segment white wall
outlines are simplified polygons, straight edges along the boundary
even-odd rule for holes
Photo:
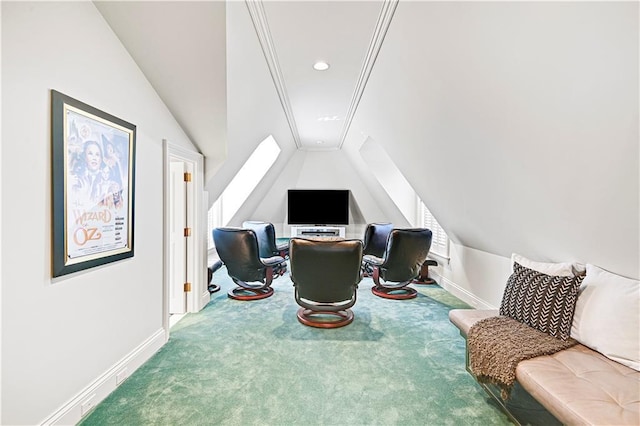
[[[281,183],[277,190],[284,194],[284,209],[286,213],[286,195],[287,189],[346,189],[351,191],[349,226],[346,229],[348,238],[362,238],[367,217],[370,217],[370,211],[362,201],[372,199],[371,195],[351,165],[348,159],[342,151],[299,151],[289,162],[298,172],[297,176],[289,176],[289,180]],[[285,223],[286,217],[282,217],[277,223],[282,223],[284,233],[290,236],[290,226]],[[374,212],[379,214],[376,208]]]
[[[215,174],[206,184],[210,206],[217,199],[258,145],[271,134],[282,150],[278,159],[265,178],[268,181],[275,178],[286,165],[287,160],[296,148],[263,55],[246,6],[244,2],[229,2],[226,7],[227,19],[226,27],[227,31],[227,136],[228,140],[227,155],[222,165],[216,170]],[[244,217],[231,222],[243,222]]]
[[[362,156],[360,151],[362,146],[370,138],[363,132],[349,132],[345,143],[342,150],[348,161],[351,168],[359,178],[361,182],[367,190],[369,197],[359,197],[358,204],[363,212],[364,219],[364,223],[389,222],[398,227],[406,227],[413,226],[407,220],[390,195],[380,183],[377,178],[372,166]]]
[[[477,309],[495,309],[499,307],[507,280],[512,271],[511,259],[463,246],[455,243],[450,243],[450,259],[448,263],[440,259],[438,267],[430,268],[430,273],[433,269],[435,279],[439,285]]]
[[[172,108],[171,113],[182,127],[191,131],[186,135],[205,156],[206,182],[222,163],[226,155],[226,68],[225,64],[226,50],[226,3],[222,1],[142,1],[116,2],[110,0],[93,2],[113,29],[163,101]],[[161,49],[148,47],[161,45]],[[197,80],[199,85],[190,84]]]
[[[225,224],[229,223],[233,217],[244,203],[256,186],[259,185],[263,178],[273,165],[279,156],[281,151],[275,140],[272,136],[269,136],[262,141],[234,176],[225,189],[221,197],[222,223]]]
[[[163,137],[187,149],[194,149],[166,108],[91,2],[2,2],[2,144],[1,173],[2,215],[1,219],[2,329],[2,424],[37,424],[47,419],[106,371],[162,328],[163,196],[162,143]],[[137,142],[135,218],[135,257],[51,280],[51,175],[50,92],[52,88],[137,125]]]
[[[2,388],[3,387],[2,382],[2,330],[3,316],[0,311],[0,424],[2,420],[2,403],[3,399]],[[0,241],[3,241],[2,225],[3,221],[3,205],[4,207],[3,198],[2,181],[3,181],[1,172],[2,168],[0,167]],[[2,245],[0,242],[0,306],[1,308],[3,301],[2,297],[3,281],[2,279],[3,275],[3,264]],[[3,99],[2,94],[2,56],[0,53],[0,100]],[[2,31],[2,6],[0,3],[0,47],[1,49]],[[0,102],[0,142],[2,141],[2,136],[1,132],[2,128],[2,102]],[[2,143],[0,143],[0,166],[2,165]]]
[[[303,185],[326,186],[340,175],[340,187],[358,188],[356,198],[363,222],[390,221],[404,227],[406,222],[358,152],[367,136],[380,143],[456,244],[452,246],[451,263],[441,274],[484,304],[496,306],[511,268],[507,268],[512,251],[542,261],[577,261],[594,263],[611,271],[633,277],[640,277],[638,106],[638,3],[628,2],[400,2],[341,153],[333,153],[329,164],[321,153],[297,153],[244,3],[231,2],[227,9],[228,157],[208,187],[212,203],[262,139],[272,133],[284,151],[232,221],[236,225],[247,219],[271,220],[285,232],[286,189]]]
[[[400,2],[353,122],[347,142],[357,144],[362,135],[374,138],[387,152],[453,240],[464,249],[457,264],[451,259],[452,280],[459,280],[462,287],[494,304],[504,287],[508,272],[504,265],[513,251],[540,261],[579,261],[592,263],[619,274],[636,278],[640,277],[640,196],[638,76],[639,27],[637,2]],[[504,276],[494,277],[492,271],[503,271]],[[470,249],[484,253],[470,256]]]
[[[359,151],[367,166],[374,175],[387,194],[392,195],[394,203],[402,213],[406,221],[411,225],[415,225],[417,220],[417,202],[415,190],[413,188],[383,148],[373,139],[369,137],[362,146]]]

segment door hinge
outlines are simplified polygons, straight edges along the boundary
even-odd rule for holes
[[[191,290],[191,284],[190,282],[186,282],[185,284],[184,282],[184,292],[190,292]]]
[[[191,182],[192,178],[192,174],[189,172],[185,172],[184,175],[184,181],[187,182]]]
[[[188,237],[191,236],[191,228],[187,227],[188,228],[184,228],[184,237]]]

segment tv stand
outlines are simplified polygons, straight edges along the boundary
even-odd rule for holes
[[[345,238],[346,234],[346,226],[291,226],[291,237],[324,237],[322,236],[331,237],[340,237]]]

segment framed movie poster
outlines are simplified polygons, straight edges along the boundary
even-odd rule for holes
[[[57,277],[134,256],[134,202],[136,126],[56,91],[52,90],[53,231],[53,276]]]

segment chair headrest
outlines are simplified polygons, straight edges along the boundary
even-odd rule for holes
[[[366,226],[364,237],[364,255],[373,255],[377,257],[382,257],[385,249],[388,237],[393,228],[393,223],[371,223]]]
[[[245,221],[242,226],[246,229],[252,229],[256,234],[261,258],[267,258],[275,255],[278,251],[276,243],[275,229],[272,223],[256,221]]]
[[[404,229],[395,229],[390,233],[384,255],[384,262],[381,268],[384,280],[399,282],[407,280],[416,277],[424,260],[426,259],[429,252],[432,240],[432,231],[426,228],[408,228]]]
[[[220,259],[225,265],[230,276],[232,276],[244,281],[259,281],[264,274],[265,266],[260,260],[258,245],[256,234],[253,230],[247,229],[228,227],[223,228],[216,228],[212,231],[215,247]]]
[[[329,303],[347,300],[351,298],[355,289],[361,278],[360,270],[363,252],[363,243],[359,240],[323,241],[294,238],[290,240],[289,250],[291,278],[295,285],[300,297],[318,302]]]

